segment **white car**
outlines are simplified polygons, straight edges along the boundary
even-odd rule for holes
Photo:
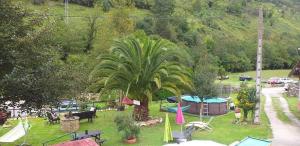
[[[295,81],[289,78],[280,78],[279,81],[281,83],[285,83],[283,84],[289,83],[293,83]]]

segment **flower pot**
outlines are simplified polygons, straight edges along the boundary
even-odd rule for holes
[[[125,138],[125,143],[129,144],[133,144],[136,143],[136,137],[132,137],[134,138],[126,139]]]
[[[238,108],[236,108],[235,111],[235,113],[240,113],[242,111]]]
[[[235,117],[238,119],[242,118],[241,117],[241,113],[235,113]]]

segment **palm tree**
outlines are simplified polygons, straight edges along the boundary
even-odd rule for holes
[[[190,78],[190,70],[182,64],[180,60],[182,59],[180,50],[171,44],[164,40],[154,40],[144,35],[140,37],[130,37],[114,42],[110,54],[102,55],[99,63],[91,75],[96,78],[96,84],[103,90],[101,91],[121,90],[128,93],[128,97],[140,101],[140,105],[135,105],[133,115],[134,119],[138,121],[143,121],[148,119],[149,111],[148,104],[152,99],[153,94],[159,90],[167,90],[176,95],[181,95],[181,89],[190,89],[192,85]]]

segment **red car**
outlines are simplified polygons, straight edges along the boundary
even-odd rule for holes
[[[280,84],[281,82],[280,83],[280,78],[276,77],[274,77],[270,78],[267,82],[269,84]]]

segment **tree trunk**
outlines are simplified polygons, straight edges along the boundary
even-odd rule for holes
[[[247,121],[248,111],[249,110],[244,110],[243,108],[243,115],[244,113],[243,121]]]
[[[140,100],[140,105],[135,105],[133,113],[133,118],[137,121],[147,121],[149,118],[148,100],[147,98],[145,99],[141,101]]]
[[[200,105],[200,112],[199,110],[200,117],[200,121],[202,121],[203,109],[203,100],[201,100]]]

